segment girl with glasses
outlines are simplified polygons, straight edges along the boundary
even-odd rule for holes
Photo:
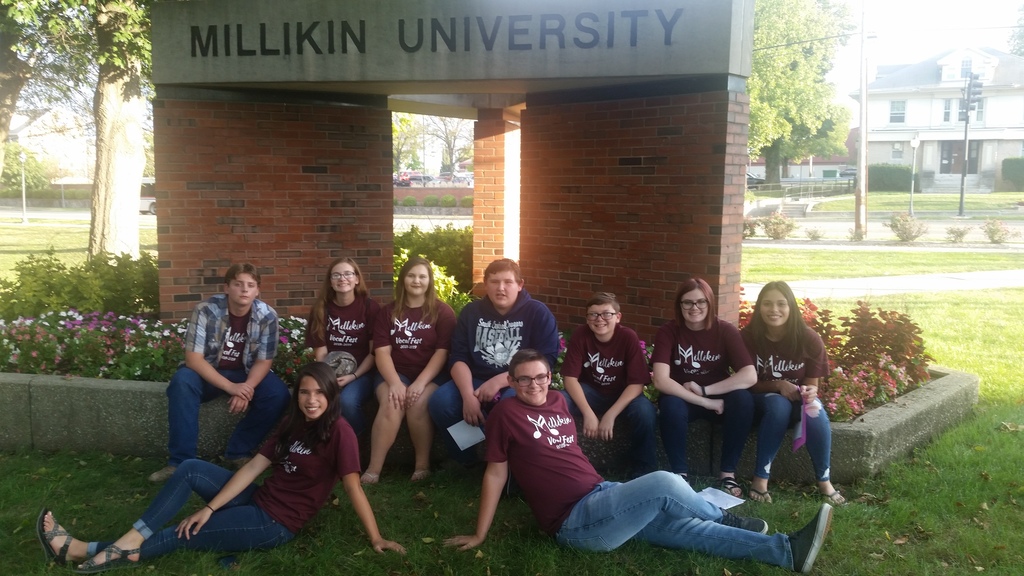
[[[372,353],[372,332],[380,307],[369,295],[357,263],[352,258],[342,257],[332,261],[327,270],[318,298],[311,308],[307,324],[306,345],[313,348],[315,361],[324,361],[329,353],[338,351],[350,353],[356,361],[356,367],[354,373],[338,377],[337,382],[340,388],[342,416],[348,421],[357,435],[361,434],[365,427],[362,406],[373,390],[373,379],[376,374],[374,357]]]
[[[429,261],[421,257],[410,257],[400,270],[395,287],[395,300],[381,311],[374,330],[374,352],[379,373],[375,387],[379,410],[372,427],[370,460],[362,479],[362,483],[377,484],[387,454],[396,439],[403,418],[407,422],[415,454],[415,467],[411,479],[414,483],[430,476],[430,452],[433,441],[434,426],[427,410],[430,397],[440,384],[450,380],[446,368],[452,335],[456,322],[453,310],[436,296],[433,272]]]
[[[828,372],[828,360],[821,337],[805,323],[792,290],[784,281],[767,283],[759,293],[750,322],[742,331],[743,340],[755,363],[757,381],[752,388],[755,410],[760,420],[757,437],[756,464],[749,495],[752,500],[771,503],[768,487],[771,464],[781,446],[787,429],[800,422],[802,414],[807,413],[805,444],[814,469],[819,491],[830,504],[845,505],[845,499],[833,486],[830,480],[831,429],[827,415],[817,397],[818,385]]]
[[[689,421],[697,419],[711,419],[722,423],[722,452],[718,486],[734,496],[741,497],[743,492],[735,477],[736,467],[751,428],[753,413],[753,399],[748,389],[756,380],[756,373],[738,330],[734,325],[717,319],[714,293],[706,282],[698,278],[691,278],[683,283],[674,295],[674,319],[664,324],[657,332],[653,357],[653,382],[661,394],[659,400],[662,438],[672,471],[688,479],[687,440]]]

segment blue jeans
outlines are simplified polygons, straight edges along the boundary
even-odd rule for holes
[[[227,393],[206,382],[192,369],[183,366],[174,373],[167,389],[169,438],[168,446],[170,466],[176,466],[185,460],[196,458],[199,429],[199,406]],[[245,416],[237,425],[227,444],[224,457],[233,458],[250,457],[277,422],[288,405],[290,394],[286,385],[273,372],[269,372],[256,388]],[[238,383],[246,381],[247,373],[243,370],[218,370],[220,374],[229,380]]]
[[[363,405],[366,399],[372,397],[377,373],[374,369],[355,379],[340,389],[339,402],[342,416],[349,424],[358,437],[365,428],[366,423],[363,413]]]
[[[778,533],[770,536],[719,524],[723,514],[719,508],[706,502],[678,475],[665,471],[656,471],[625,483],[603,482],[575,505],[555,537],[560,545],[588,551],[611,551],[632,538],[667,548],[695,551],[714,556],[733,559],[752,559],[786,568],[793,569],[793,560],[788,535]]]
[[[290,541],[295,535],[276,521],[250,500],[258,486],[252,483],[237,496],[213,513],[206,524],[187,540],[176,535],[177,523],[163,527],[173,520],[185,505],[193,491],[205,502],[212,500],[233,476],[232,472],[205,461],[192,459],[181,463],[133,527],[146,538],[141,547],[140,559],[149,559],[181,549],[212,551],[240,551],[272,548]],[[90,558],[113,542],[93,542],[88,545]]]
[[[472,464],[477,461],[475,446],[464,450],[459,449],[458,445],[446,430],[463,419],[463,399],[453,379],[449,381],[439,387],[429,399],[428,411],[437,429],[442,432],[443,438],[451,458],[462,464]],[[501,399],[508,398],[514,396],[516,392],[509,386],[501,391]],[[473,385],[474,391],[483,384],[484,380],[473,377]],[[483,403],[483,409],[487,412],[491,403]]]
[[[770,478],[770,470],[772,462],[781,446],[787,429],[799,422],[802,406],[800,401],[791,401],[778,393],[753,393],[755,411],[760,417],[757,442],[755,476],[764,479]],[[830,480],[831,429],[827,414],[822,406],[817,418],[807,417],[806,441],[805,445],[815,470],[816,480],[820,482]]]
[[[638,476],[659,469],[657,457],[655,432],[657,416],[655,406],[642,394],[627,405],[620,415],[631,428],[632,440],[630,451],[634,474]],[[593,386],[580,382],[588,404],[599,418],[604,415],[618,399],[618,396],[606,396],[599,393]],[[578,421],[582,421],[582,413],[569,394],[562,391],[571,412]]]
[[[732,391],[722,396],[715,396],[724,400],[724,410],[722,415],[688,402],[676,396],[662,394],[659,399],[661,432],[664,446],[673,473],[688,473],[687,452],[687,442],[688,428],[690,420],[705,419],[721,422],[723,431],[720,472],[734,473],[751,429],[754,415],[754,408],[752,395],[747,389]]]

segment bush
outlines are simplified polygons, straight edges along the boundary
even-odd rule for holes
[[[990,242],[996,244],[1001,244],[1012,238],[1020,236],[1020,233],[1012,230],[1002,221],[995,219],[987,219],[981,227],[983,233]]]
[[[400,203],[399,199],[397,197],[393,197],[393,204],[394,206],[398,206]]]
[[[459,205],[464,208],[473,208],[473,195],[466,195],[459,201]]]
[[[32,255],[14,265],[15,281],[0,280],[0,319],[13,320],[19,317],[36,317],[48,312],[74,309],[86,312],[110,312],[116,316],[155,315],[159,309],[158,269],[155,258],[145,251],[137,260],[127,255],[114,256],[107,254],[98,255],[82,264],[69,268],[56,257],[53,248],[42,254]]]
[[[473,261],[473,231],[471,227],[455,228],[451,223],[444,227],[435,227],[432,232],[424,232],[414,225],[406,232],[394,235],[394,256],[399,256],[405,249],[409,254],[422,255],[447,271],[457,282],[461,289],[468,291],[473,287],[472,269]]]
[[[819,241],[824,237],[824,233],[821,229],[817,228],[810,228],[805,230],[805,234],[807,238],[813,241]]]
[[[901,191],[908,188],[908,184],[911,180],[911,168],[907,165],[883,164],[870,165],[868,171],[868,190]]]
[[[439,198],[435,195],[428,195],[424,197],[422,204],[425,207],[435,207],[439,206]]]
[[[785,239],[797,228],[797,224],[790,218],[786,216],[780,211],[777,211],[761,219],[760,224],[767,236],[774,240],[781,240]]]
[[[894,213],[889,223],[883,223],[884,226],[891,229],[901,242],[912,242],[927,232],[928,228],[927,224],[918,220],[906,213]]]
[[[1011,183],[1017,191],[1024,191],[1024,157],[1017,157],[1015,158],[1005,158],[1002,162],[1002,175],[1003,179]]]
[[[744,217],[743,228],[743,238],[745,239],[755,237],[757,233],[757,230],[760,225],[760,219],[751,217]]]
[[[946,241],[953,243],[962,243],[967,235],[973,228],[968,226],[958,227],[946,227]]]
[[[454,195],[445,195],[440,199],[440,203],[441,207],[451,208],[457,206],[458,202]]]
[[[864,236],[863,232],[856,230],[856,228],[849,228],[847,237],[850,242],[859,242],[864,240]]]
[[[418,201],[415,197],[410,195],[405,197],[402,201],[402,206],[409,207],[414,207],[418,205]]]

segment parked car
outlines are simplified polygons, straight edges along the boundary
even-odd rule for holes
[[[147,196],[140,197],[139,212],[143,214],[149,214],[156,215],[156,201],[155,197]]]
[[[844,178],[856,178],[857,174],[857,167],[848,167],[843,169],[838,173],[839,177]]]
[[[746,183],[748,189],[754,190],[765,183],[765,179],[754,174],[748,172],[746,175]]]

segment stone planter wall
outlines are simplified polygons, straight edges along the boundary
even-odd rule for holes
[[[166,456],[167,429],[165,383],[57,377],[0,373],[0,406],[4,406],[4,417],[0,419],[0,449],[75,450],[100,450],[116,454],[148,456]],[[832,480],[844,484],[875,474],[891,462],[905,457],[969,415],[977,401],[979,378],[971,374],[933,367],[931,383],[848,423],[833,423]],[[227,413],[226,400],[217,400],[203,405],[200,415],[200,456],[220,455],[239,416]],[[692,475],[715,476],[720,456],[720,431],[702,421],[691,425],[688,450]],[[581,438],[581,446],[600,471],[613,474],[625,467],[621,464],[628,450],[628,430],[620,425],[615,432],[615,440],[608,443]],[[811,481],[814,475],[805,449],[793,454],[788,434],[771,473],[774,480]],[[388,463],[411,466],[413,454],[404,428],[389,456]],[[752,474],[756,438],[750,437],[737,474],[744,479]],[[363,462],[368,458],[368,430],[360,440]],[[435,461],[445,456],[439,439],[434,448]],[[377,406],[369,401],[366,408],[369,422]],[[660,450],[663,467],[668,468],[664,453]]]

